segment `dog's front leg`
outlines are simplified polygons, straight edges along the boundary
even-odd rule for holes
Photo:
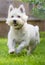
[[[9,49],[9,53],[11,53],[11,54],[15,52],[15,44],[14,39],[10,39],[9,37],[8,41],[8,45],[7,43]]]
[[[20,53],[20,51],[25,47],[29,45],[25,42],[27,41],[25,41],[21,42],[21,43],[16,49],[16,53]]]

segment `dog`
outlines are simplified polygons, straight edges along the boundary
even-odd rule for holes
[[[27,23],[28,17],[26,14],[25,9],[23,5],[23,4],[18,7],[19,8],[14,8],[12,4],[9,6],[8,14],[8,18],[7,16],[6,22],[10,27],[10,29],[8,35],[8,41],[7,46],[8,44],[9,52],[10,54],[14,53],[18,53],[17,54],[21,52],[21,49],[22,51],[25,47],[27,50],[27,54],[30,54],[35,47],[36,47],[38,43],[40,43],[39,29],[39,27],[37,25],[35,26],[32,25]],[[18,46],[15,45],[18,43]]]

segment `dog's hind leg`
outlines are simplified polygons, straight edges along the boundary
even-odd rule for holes
[[[38,45],[36,44],[32,44],[34,45],[30,45],[27,50],[27,55],[30,55],[36,47]]]

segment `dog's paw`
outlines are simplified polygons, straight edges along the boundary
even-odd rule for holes
[[[17,48],[15,51],[16,54],[19,54],[20,52],[19,48],[18,50]]]
[[[15,50],[13,49],[11,50],[9,50],[9,54],[14,54],[15,52]]]
[[[14,54],[14,51],[13,51],[11,52],[10,53],[10,54]]]

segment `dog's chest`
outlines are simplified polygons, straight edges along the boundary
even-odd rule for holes
[[[16,41],[20,42],[24,40],[25,38],[25,32],[21,31],[15,31],[14,33],[14,37]]]

